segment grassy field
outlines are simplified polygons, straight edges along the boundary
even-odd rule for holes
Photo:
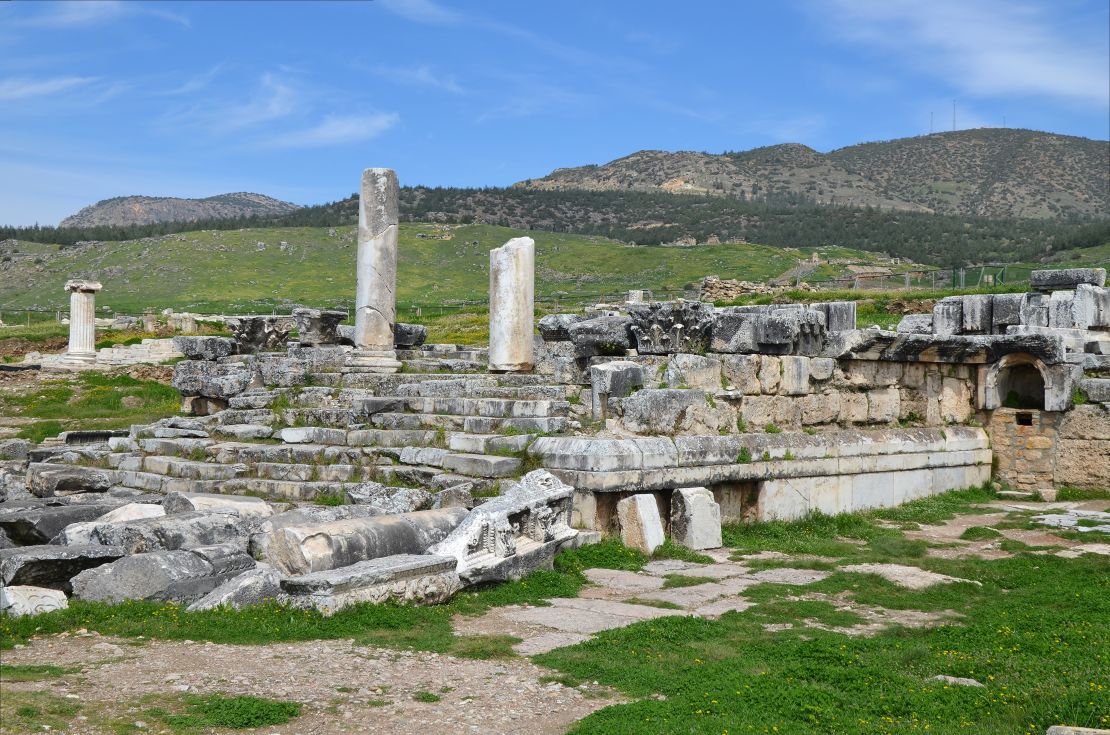
[[[993,561],[929,557],[929,542],[907,538],[903,530],[970,512],[995,497],[989,490],[971,489],[923,499],[894,509],[803,520],[725,527],[725,544],[741,552],[763,550],[822,555],[820,560],[745,562],[751,566],[810,566],[835,572],[824,580],[802,588],[763,583],[743,593],[755,606],[717,619],[661,618],[602,633],[593,640],[538,656],[534,660],[562,672],[553,678],[569,686],[595,681],[620,691],[633,701],[608,707],[581,721],[572,732],[581,734],[780,733],[784,735],[906,733],[1041,734],[1052,724],[1110,727],[1110,576],[1107,558],[1093,555],[1067,560],[1010,540],[1002,543],[1014,556]],[[474,658],[512,657],[510,636],[459,637],[451,631],[452,616],[480,614],[493,606],[524,603],[542,605],[547,597],[575,595],[585,582],[582,571],[593,567],[639,570],[648,559],[611,541],[560,554],[552,571],[537,572],[523,580],[465,592],[446,605],[426,608],[360,604],[330,616],[272,606],[188,613],[179,606],[136,602],[113,606],[76,602],[67,610],[19,620],[0,616],[0,649],[40,636],[83,628],[117,636],[255,644],[285,641],[348,638],[363,644],[436,651]],[[844,626],[863,621],[854,611],[833,608],[830,598],[892,610],[944,611],[951,621],[932,628],[890,627],[869,638],[818,627]],[[874,576],[842,571],[840,566],[863,562],[902,563],[971,581],[913,591]],[[16,681],[52,673],[0,668],[0,678]],[[931,679],[938,674],[976,679],[983,687],[956,686]],[[1030,527],[1027,515],[1012,514],[1011,527]],[[52,725],[65,724],[63,713],[53,713]],[[1089,542],[1110,541],[1105,535],[1089,534]]]
[[[20,258],[0,274],[0,308],[66,308],[65,279],[79,275],[100,278],[104,285],[96,305],[134,314],[149,306],[206,311],[250,312],[301,303],[319,307],[350,306],[354,292],[355,227],[331,228],[285,228],[192,232],[148,240],[109,243],[78,249],[20,242],[20,249],[34,257]],[[704,245],[695,248],[633,247],[599,237],[521,230],[482,225],[448,226],[403,223],[400,228],[398,302],[404,317],[411,308],[484,301],[488,292],[488,251],[517,236],[532,236],[537,242],[537,295],[543,299],[558,296],[577,303],[612,297],[630,289],[677,290],[708,275],[749,280],[764,280],[782,274],[810,252],[751,244]],[[876,262],[880,256],[838,248],[833,256]]]

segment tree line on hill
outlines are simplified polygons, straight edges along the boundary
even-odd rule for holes
[[[947,267],[983,262],[1034,261],[1058,251],[1110,243],[1110,221],[987,218],[821,205],[794,194],[744,201],[729,197],[635,191],[541,190],[521,188],[493,188],[477,189],[409,187],[401,191],[401,219],[461,224],[480,223],[514,228],[597,235],[640,245],[657,245],[691,237],[703,243],[715,235],[720,241],[744,241],[776,246],[803,247],[838,246],[880,252]],[[196,230],[271,227],[330,227],[357,224],[358,196],[352,197],[283,214],[138,225],[71,228],[47,227],[0,227],[0,240],[12,239],[72,246],[83,241],[131,240]]]

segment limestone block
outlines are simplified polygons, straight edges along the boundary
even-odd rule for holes
[[[661,433],[672,434],[680,431],[698,421],[708,409],[705,393],[699,390],[665,389],[644,389],[621,401],[623,414],[622,420],[627,429],[636,433],[651,434]]]
[[[364,505],[321,506],[307,505],[302,507],[276,514],[252,524],[248,548],[252,557],[259,559],[267,557],[266,550],[273,532],[278,529],[289,526],[309,526],[351,518],[364,518],[381,514],[380,510]]]
[[[26,460],[30,449],[32,445],[29,441],[22,439],[4,439],[0,441],[0,461]]]
[[[58,506],[45,506],[39,505],[19,507],[8,507],[0,506],[0,531],[17,544],[26,545],[47,544],[70,524],[91,521],[124,504],[116,499],[105,498],[105,503],[81,503]]]
[[[952,423],[963,423],[969,419],[972,411],[970,386],[966,381],[950,378],[943,378],[939,399],[940,403],[940,417],[942,421]]]
[[[1014,293],[1016,294],[996,294],[992,296],[991,312],[992,334],[1004,334],[1008,326],[1022,324],[1022,316],[1023,304],[1026,298],[1026,294]]]
[[[715,314],[709,350],[713,352],[730,354],[739,353],[758,353],[759,347],[756,337],[756,323],[759,315],[748,312],[742,312],[736,309],[728,309]]]
[[[67,608],[68,604],[65,593],[59,590],[29,585],[6,585],[0,587],[0,612],[15,617],[39,614]]]
[[[599,355],[608,356],[625,356],[632,347],[632,337],[630,329],[632,321],[629,317],[615,316],[604,316],[580,321],[571,325],[568,329],[574,348],[576,357],[583,358]]]
[[[642,354],[703,353],[709,349],[715,314],[712,304],[698,301],[685,301],[681,299],[673,302],[661,302],[631,305],[629,311],[632,320],[631,331],[635,338],[637,351]]]
[[[339,569],[316,572],[283,580],[282,588],[291,606],[315,608],[328,616],[347,606],[367,602],[377,604],[386,603],[431,605],[445,602],[461,588],[461,581],[455,572],[456,558],[448,556],[402,554],[364,561]]]
[[[423,554],[431,546],[446,538],[467,516],[466,509],[449,508],[445,509],[363,518],[351,518],[312,525],[283,527],[275,529],[266,545],[266,560],[287,574],[302,574],[336,568],[371,559],[398,554]]]
[[[837,422],[841,408],[841,395],[837,390],[824,393],[808,395],[801,399],[801,423],[805,425],[813,425]]]
[[[338,332],[338,326],[347,316],[346,311],[303,308],[296,308],[291,312],[298,332],[297,340],[300,345],[325,345],[338,344],[340,340]]]
[[[869,391],[867,395],[868,405],[868,421],[874,423],[889,423],[897,420],[900,412],[900,395],[898,389],[893,387]]]
[[[628,547],[650,556],[665,540],[664,531],[657,504],[653,495],[647,494],[635,494],[618,502],[617,511],[622,543]]]
[[[351,504],[370,507],[378,514],[386,515],[391,514],[409,513],[420,510],[431,509],[434,499],[430,493],[420,488],[403,488],[386,486],[376,482],[365,482],[346,489],[346,498]]]
[[[643,368],[635,362],[615,361],[591,366],[590,371],[592,417],[596,420],[601,420],[607,416],[607,406],[609,398],[620,398],[629,396],[636,389],[644,385]]]
[[[32,463],[28,466],[26,478],[26,489],[35,496],[45,498],[91,492],[104,492],[118,483],[119,478],[116,472],[92,467],[42,463]]]
[[[818,357],[809,359],[809,375],[811,380],[819,382],[825,381],[831,379],[834,373],[836,366],[836,361],[831,358]]]
[[[281,430],[279,437],[283,442],[293,444],[315,444],[342,445],[346,444],[347,430],[323,427],[289,427]]]
[[[717,548],[722,545],[720,506],[716,502],[712,493],[704,487],[676,489],[671,495],[670,518],[671,537],[677,543],[688,548],[697,550]]]
[[[82,571],[115,561],[125,555],[125,550],[117,546],[95,545],[65,546],[45,544],[0,549],[0,585],[28,585],[68,590],[73,577]]]
[[[1047,327],[1049,323],[1049,311],[1050,295],[1042,293],[1030,293],[1025,295],[1021,308],[1021,325],[1032,327]]]
[[[454,557],[457,561],[456,571],[460,579],[469,584],[520,578],[538,569],[550,568],[555,552],[560,546],[576,536],[576,531],[570,527],[571,500],[574,489],[546,470],[536,470],[503,488],[501,495],[475,507],[466,518],[447,538],[428,549],[428,553]]]
[[[235,354],[237,350],[237,342],[232,338],[213,336],[175,336],[173,340],[173,346],[175,350],[183,354],[190,360],[203,360],[214,361]]]
[[[74,598],[115,603],[130,599],[136,599],[190,602],[202,597],[223,583],[255,567],[255,561],[243,551],[233,546],[215,545],[189,550],[165,550],[128,556],[108,564],[82,572],[72,579]]]
[[[758,430],[767,424],[774,422],[776,403],[777,396],[746,396],[742,399],[740,413],[741,417],[750,430]]]
[[[762,393],[768,395],[777,393],[781,382],[782,372],[782,363],[778,357],[767,355],[761,355],[760,360],[758,377],[760,385],[760,389]]]
[[[738,390],[747,395],[759,394],[761,390],[758,374],[760,362],[760,356],[751,354],[721,355],[721,372],[727,385],[734,390]]]
[[[105,545],[122,547],[130,554],[161,550],[190,549],[210,545],[231,542],[246,548],[248,540],[248,529],[244,521],[232,512],[190,512],[186,513],[105,524],[98,524],[94,532],[94,539]]]
[[[1110,288],[1087,285],[1079,285],[1076,290],[1076,298],[1081,304],[1081,308],[1086,316],[1087,327],[1091,329],[1110,329]]]
[[[1064,329],[1082,328],[1077,324],[1074,306],[1075,294],[1069,291],[1055,291],[1051,293],[1048,308],[1048,324],[1049,328]]]
[[[270,601],[280,601],[282,596],[281,582],[282,575],[268,565],[263,564],[242,573],[221,584],[205,595],[188,606],[187,610],[191,612],[225,607],[237,609]]]
[[[685,353],[671,355],[663,377],[669,388],[694,388],[713,392],[721,389],[721,361],[715,358]]]
[[[780,358],[782,370],[780,389],[780,393],[787,395],[806,395],[809,391],[809,374],[810,358],[801,356],[785,356]]]
[[[1030,274],[1030,285],[1032,289],[1040,291],[1050,291],[1074,289],[1081,284],[1087,284],[1097,286],[1104,286],[1106,281],[1106,268],[1074,268],[1073,269],[1035,270]]]
[[[841,423],[862,423],[868,421],[869,402],[867,393],[855,393],[845,392],[841,393],[840,412],[838,420]]]
[[[992,330],[992,295],[970,295],[962,297],[962,328],[961,333],[972,334],[990,334]]]
[[[427,338],[427,327],[423,325],[397,322],[394,326],[394,344],[396,348],[410,349],[423,346]]]
[[[167,514],[163,505],[143,503],[131,503],[108,512],[92,521],[78,522],[69,525],[51,542],[66,545],[79,545],[96,543],[94,536],[96,527],[101,524],[137,520],[142,518],[159,517]]]
[[[185,397],[200,396],[208,398],[226,400],[245,391],[251,384],[255,373],[248,363],[241,362],[233,363],[221,363],[197,360],[187,360],[177,363],[174,367],[172,386],[181,392]]]
[[[162,502],[166,514],[176,514],[198,512],[229,511],[245,519],[259,519],[273,515],[273,507],[266,501],[257,497],[211,493],[169,492]]]
[[[948,336],[962,333],[963,323],[963,302],[960,296],[943,298],[934,305],[932,325],[932,332],[939,336]]]
[[[899,333],[929,334],[933,332],[933,314],[907,314],[899,321],[895,331]]]
[[[570,327],[584,318],[577,314],[550,314],[541,318],[538,323],[538,329],[543,340],[547,342],[571,341]]]

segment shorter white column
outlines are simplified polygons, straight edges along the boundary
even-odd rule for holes
[[[65,290],[70,292],[70,326],[69,343],[66,355],[66,362],[89,363],[95,362],[96,357],[95,342],[95,294],[103,287],[99,282],[71,280],[65,284]]]
[[[493,372],[530,372],[534,366],[533,341],[534,305],[534,273],[535,249],[533,238],[523,237],[509,240],[504,246],[490,251],[490,325],[489,370]]]

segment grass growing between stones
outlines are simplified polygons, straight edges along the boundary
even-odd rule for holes
[[[180,394],[172,387],[156,381],[135,379],[127,375],[110,375],[89,371],[72,378],[44,381],[27,390],[0,393],[0,416],[41,419],[23,427],[19,436],[37,441],[65,430],[82,429],[106,429],[126,427],[134,423],[145,423],[179,413]]]
[[[0,682],[19,682],[36,681],[64,676],[79,671],[79,668],[71,667],[63,667],[52,665],[16,665],[0,664]]]
[[[201,696],[184,695],[177,701],[145,710],[144,715],[167,726],[175,733],[193,733],[215,728],[245,729],[283,724],[300,715],[302,706],[297,702],[277,701],[251,696],[228,696],[213,694]]]
[[[916,566],[982,583],[945,584],[919,591],[906,590],[876,576],[841,572],[806,587],[766,584],[748,589],[742,596],[758,604],[743,613],[728,613],[714,621],[692,618],[662,618],[602,633],[592,641],[537,656],[537,662],[557,669],[572,679],[609,685],[640,701],[603,709],[577,724],[574,733],[827,733],[1042,733],[1053,723],[1107,728],[1110,718],[1110,565],[1104,557],[1088,555],[1075,560],[1024,553],[996,561],[914,558]],[[834,533],[846,531],[871,539],[865,548],[846,543],[859,558],[917,553],[898,532],[870,525],[869,517],[820,519],[751,530],[781,546],[825,547]],[[873,637],[855,637],[801,625],[805,619],[827,626],[851,626],[863,618],[828,599],[893,610],[946,612],[949,622],[930,629],[893,627]],[[983,688],[953,686],[930,679],[939,674],[971,678],[986,684]],[[793,624],[791,628],[772,632],[763,626]],[[811,529],[819,531],[819,538],[802,543]],[[802,595],[823,596],[827,600],[796,599]]]

